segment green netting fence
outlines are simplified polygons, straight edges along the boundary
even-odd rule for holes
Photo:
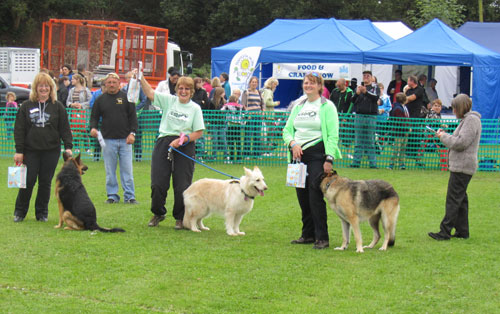
[[[347,115],[339,114],[340,125],[339,145],[344,159],[335,161],[335,167],[357,166],[358,158],[360,167],[368,167],[372,165],[369,161],[369,156],[374,156],[377,168],[402,169],[429,169],[447,171],[448,151],[426,126],[436,129],[442,128],[451,134],[458,124],[456,119],[404,119],[392,118],[385,120],[359,115]],[[241,115],[223,111],[203,111],[206,128],[203,138],[196,142],[197,158],[203,162],[268,165],[282,165],[288,163],[286,158],[288,150],[282,139],[282,130],[290,113],[278,111],[253,113],[244,111]],[[80,152],[85,160],[100,160],[100,149],[96,140],[89,135],[88,124],[91,111],[68,109],[68,114],[74,139],[74,152]],[[150,161],[157,134],[162,111],[150,110],[142,110],[138,116],[139,128],[134,146],[134,157],[136,161]],[[484,120],[482,122],[482,138],[479,150],[479,170],[484,171],[500,171],[500,120]],[[8,111],[3,110],[0,125],[0,157],[12,157],[14,153],[13,130],[16,110]]]

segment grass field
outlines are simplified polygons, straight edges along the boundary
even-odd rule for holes
[[[262,167],[269,189],[264,197],[256,198],[254,210],[243,219],[241,229],[248,234],[243,237],[230,237],[225,234],[223,218],[209,217],[204,223],[212,229],[201,234],[173,229],[174,221],[171,216],[172,194],[167,198],[168,218],[157,228],[146,227],[150,217],[149,162],[134,163],[136,195],[140,205],[106,204],[104,167],[101,163],[90,163],[84,182],[91,197],[96,205],[99,225],[106,227],[123,227],[127,232],[123,234],[110,234],[66,231],[53,229],[58,219],[56,199],[51,197],[48,223],[36,222],[32,206],[25,221],[17,224],[11,222],[17,190],[2,186],[0,200],[0,313],[72,313],[76,312],[125,313],[171,312],[178,313],[498,313],[500,306],[500,271],[498,214],[500,210],[500,176],[496,173],[476,173],[469,186],[470,213],[469,217],[471,238],[467,240],[434,241],[426,235],[430,231],[437,231],[443,215],[448,173],[436,171],[400,171],[353,169],[337,169],[341,175],[359,179],[381,178],[391,182],[400,195],[401,203],[395,246],[386,252],[375,250],[367,250],[362,254],[355,253],[354,243],[345,251],[335,251],[332,247],[341,244],[341,229],[339,219],[329,210],[330,249],[315,251],[311,246],[292,246],[289,241],[300,236],[301,220],[294,189],[284,186],[286,167]],[[218,169],[239,177],[244,172],[239,165],[217,165]],[[210,177],[224,178],[210,170],[197,166],[194,178]],[[0,158],[0,177],[6,178],[7,167],[13,162]],[[368,225],[364,224],[362,229],[365,243],[369,244],[372,234]]]

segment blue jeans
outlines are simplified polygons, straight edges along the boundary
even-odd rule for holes
[[[120,167],[120,174],[121,184],[124,191],[124,200],[127,201],[135,198],[135,192],[133,174],[132,160],[133,144],[126,144],[126,139],[105,139],[106,147],[102,150],[102,154],[105,166],[106,176],[106,190],[108,198],[114,199],[115,201],[119,201],[120,197],[118,194],[118,184],[116,174],[117,162],[119,159]]]
[[[364,115],[356,114],[355,117],[355,145],[353,165],[359,165],[363,156],[367,154],[368,158],[370,167],[376,167],[375,135],[376,126],[377,122],[377,117],[374,115]]]

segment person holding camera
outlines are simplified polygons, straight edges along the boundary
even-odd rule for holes
[[[360,167],[361,160],[364,155],[367,155],[370,168],[377,168],[375,145],[375,134],[378,111],[378,102],[380,95],[380,89],[374,81],[373,83],[372,71],[363,71],[363,84],[356,87],[356,93],[353,97],[355,116],[355,143],[354,158],[351,167],[356,168]]]

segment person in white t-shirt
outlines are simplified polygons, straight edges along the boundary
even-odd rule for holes
[[[154,215],[149,222],[149,227],[154,227],[164,220],[166,212],[165,203],[171,177],[173,177],[174,195],[173,217],[176,221],[174,229],[183,229],[182,222],[184,214],[184,206],[183,193],[192,182],[194,170],[194,161],[174,151],[170,153],[168,148],[172,147],[195,159],[195,141],[201,137],[205,128],[201,107],[191,100],[194,93],[194,80],[189,77],[182,77],[178,79],[175,89],[177,96],[161,93],[154,91],[142,75],[141,84],[142,88],[147,97],[152,101],[152,105],[159,107],[162,112],[159,130],[159,135],[152,154],[151,171],[151,210]]]

